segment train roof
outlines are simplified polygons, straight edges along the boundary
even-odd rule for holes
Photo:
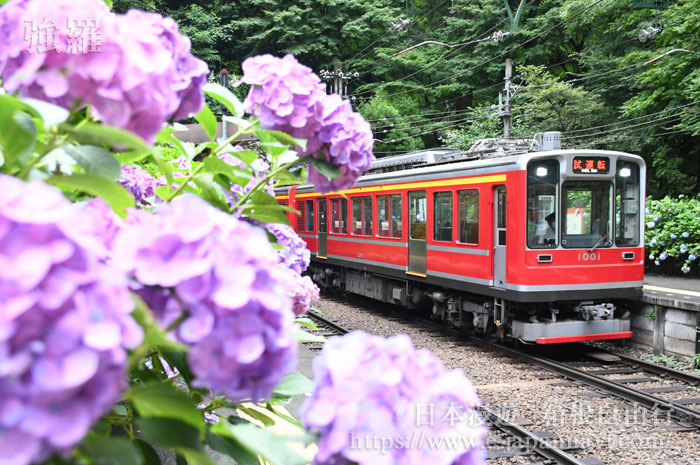
[[[487,139],[485,143],[478,145],[480,140],[468,152],[453,148],[439,148],[410,152],[402,155],[375,160],[368,171],[357,182],[357,186],[371,185],[383,182],[402,182],[429,179],[447,175],[452,177],[467,176],[525,169],[528,162],[534,158],[548,158],[576,153],[580,156],[607,156],[632,158],[643,164],[643,159],[636,155],[615,151],[588,149],[567,149],[540,151],[531,145],[519,142],[513,143],[510,148],[503,149],[504,145],[500,145],[501,150],[494,150],[494,144],[489,142],[497,139]],[[313,191],[313,186],[307,184],[298,186],[297,192]]]

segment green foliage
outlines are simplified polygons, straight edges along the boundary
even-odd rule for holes
[[[446,146],[457,148],[463,150],[468,150],[477,139],[490,138],[496,138],[501,136],[503,131],[503,124],[500,118],[497,117],[496,110],[486,106],[474,109],[474,120],[463,127],[448,130],[442,140]]]
[[[535,133],[549,131],[560,131],[564,133],[593,126],[607,122],[606,114],[608,110],[600,97],[570,83],[566,82],[546,71],[544,66],[529,66],[520,66],[520,72],[524,83],[517,92],[514,100],[515,114],[520,116],[520,124],[514,125],[515,133],[523,137],[531,137]]]
[[[700,197],[689,198],[684,196],[673,198],[667,196],[660,200],[647,199],[646,231],[645,235],[646,253],[649,259],[658,264],[670,257],[675,258],[684,273],[690,272],[691,267],[700,265],[700,210]]]

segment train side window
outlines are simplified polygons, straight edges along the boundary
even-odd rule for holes
[[[352,199],[352,234],[357,235],[362,235],[362,199],[358,197]]]
[[[381,237],[390,237],[390,220],[389,201],[389,197],[385,195],[377,197],[377,218],[378,222],[377,235]]]
[[[478,244],[479,238],[479,192],[477,189],[458,191],[459,219],[459,242],[470,244]]]
[[[354,235],[361,235],[372,236],[372,199],[369,195],[362,197],[357,197],[352,199],[352,230]]]
[[[304,203],[303,201],[299,203],[298,210],[299,210],[298,229],[300,231],[305,231],[305,201]]]
[[[306,226],[305,230],[309,232],[313,232],[314,230],[315,219],[314,216],[314,207],[313,200],[308,200],[305,202],[306,206],[305,211],[305,218]],[[302,205],[305,204],[302,201]]]
[[[410,214],[410,239],[426,240],[427,232],[427,200],[424,192],[411,192],[409,196]]]
[[[342,234],[347,234],[347,199],[341,198],[343,199],[331,199],[331,233]]]
[[[558,244],[560,219],[557,214],[558,206],[559,164],[558,160],[533,160],[528,164],[527,171],[527,245],[531,248],[555,248]]]
[[[616,179],[616,216],[615,241],[617,246],[638,246],[640,237],[640,180],[639,167],[637,164],[620,160],[617,162]]]
[[[434,216],[433,220],[434,224],[434,241],[452,242],[452,192],[439,192],[434,194],[434,206],[433,208]]]
[[[391,214],[390,229],[390,233],[391,237],[398,238],[402,238],[402,198],[400,194],[390,195],[390,208]]]
[[[371,236],[373,231],[372,220],[372,196],[367,196],[362,198],[363,206],[362,210],[363,212],[363,234],[366,236]]]

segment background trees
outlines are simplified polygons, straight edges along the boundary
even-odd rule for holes
[[[244,0],[240,1],[114,0],[115,9],[122,12],[132,6],[172,15],[192,40],[194,52],[208,62],[213,71],[225,67],[235,73],[244,58],[260,53],[293,54],[317,72],[341,63],[343,72],[359,74],[348,81],[348,93],[354,105],[374,126],[376,155],[383,156],[450,143],[467,147],[475,138],[499,136],[503,130],[495,108],[503,82],[505,58],[514,60],[513,134],[524,138],[545,130],[561,130],[565,146],[615,149],[639,153],[648,161],[650,192],[658,196],[697,192],[699,185],[700,137],[700,55],[679,50],[645,66],[648,61],[673,49],[700,51],[700,0],[674,0],[659,18],[654,10],[634,10],[631,0],[533,0],[526,5],[516,31],[508,18],[503,0],[437,0],[433,2],[396,0]],[[640,28],[659,24],[660,17],[664,28],[655,39],[642,44],[637,38]],[[397,54],[427,40],[457,46],[451,47],[428,44]],[[512,33],[499,42],[489,39],[497,31]],[[401,19],[410,19],[409,26],[390,31]],[[519,2],[511,1],[513,11]]]

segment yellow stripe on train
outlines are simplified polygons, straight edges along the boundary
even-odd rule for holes
[[[435,187],[443,187],[461,185],[466,185],[496,182],[506,182],[506,174],[462,178],[431,181],[423,181],[407,183],[383,185],[375,186],[359,187],[328,194],[329,195],[344,195],[358,193],[369,193],[398,190],[403,189],[415,189]],[[303,198],[318,197],[322,195],[318,193],[302,193],[295,196],[297,198]],[[280,195],[275,197],[279,200],[285,200],[290,197],[287,195]]]

